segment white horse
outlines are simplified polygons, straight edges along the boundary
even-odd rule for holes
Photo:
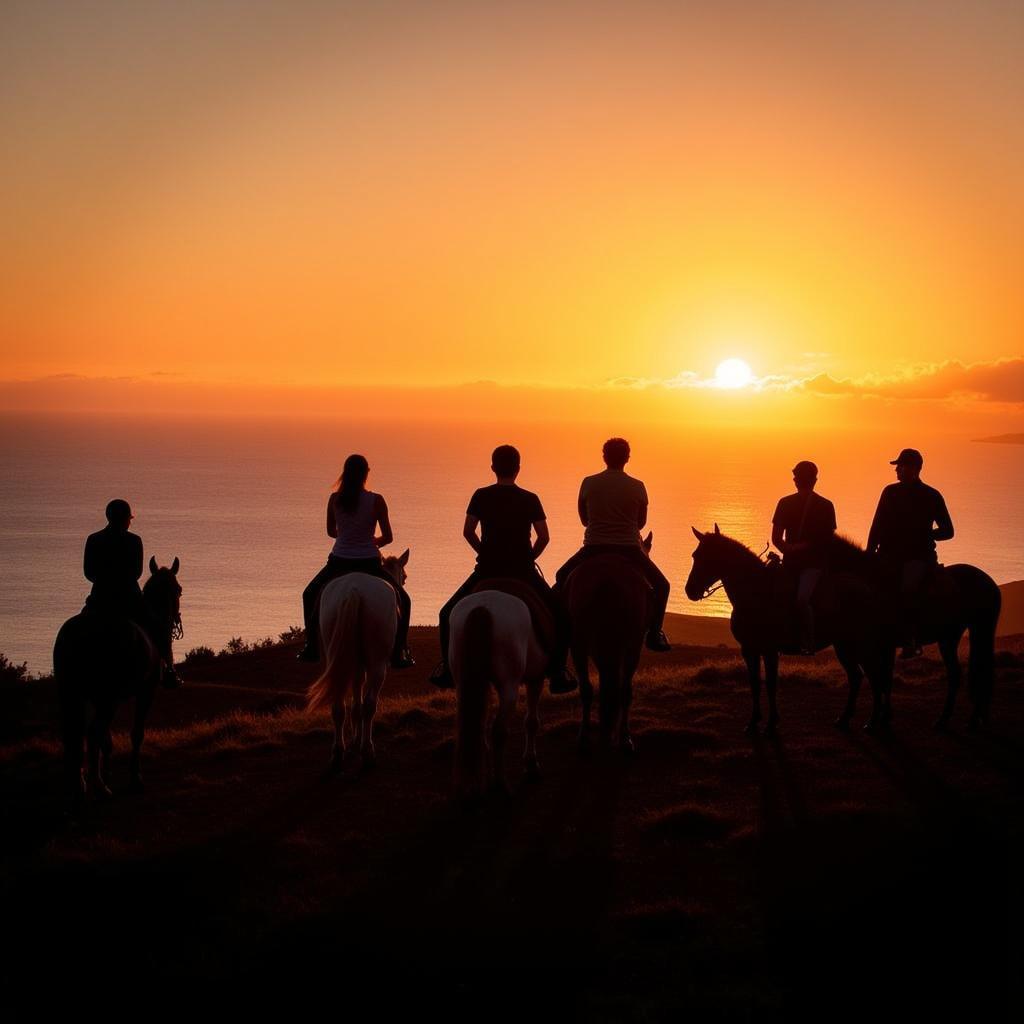
[[[450,659],[457,690],[456,791],[461,799],[482,795],[486,785],[486,744],[485,727],[491,685],[498,693],[498,707],[492,727],[492,761],[495,788],[507,793],[504,765],[505,744],[510,716],[514,713],[520,684],[525,682],[527,690],[526,739],[524,766],[528,778],[539,778],[536,739],[539,727],[538,706],[548,659],[535,634],[529,609],[523,600],[497,590],[486,590],[466,596],[455,605],[450,620]]]
[[[325,586],[321,595],[319,617],[321,640],[326,666],[324,672],[308,689],[308,710],[330,706],[335,732],[330,761],[332,770],[341,769],[346,753],[346,742],[351,709],[353,746],[348,770],[353,774],[376,763],[372,729],[379,693],[389,669],[398,623],[398,612],[395,588],[385,580],[365,573],[355,572],[333,580]],[[400,556],[383,558],[383,568],[398,586],[405,583],[409,549]],[[352,697],[346,701],[350,688]]]

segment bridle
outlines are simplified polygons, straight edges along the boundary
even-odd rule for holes
[[[720,578],[718,582],[710,585],[704,589],[699,600],[703,600],[723,589],[726,585],[724,578]],[[773,554],[769,554],[770,543],[766,543],[765,547],[762,550],[757,556],[764,566],[768,567],[778,560]]]

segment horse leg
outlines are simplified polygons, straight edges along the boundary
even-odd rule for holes
[[[509,794],[505,773],[505,750],[509,718],[514,714],[517,694],[515,688],[507,687],[499,691],[499,704],[492,728],[493,790],[505,795]]]
[[[894,646],[877,659],[873,671],[868,673],[872,687],[873,703],[871,716],[862,729],[866,732],[876,732],[886,727],[891,717],[891,698],[892,682],[895,663],[895,648]]]
[[[108,703],[97,704],[93,721],[89,727],[87,747],[88,775],[88,787],[96,798],[103,799],[110,798],[113,794],[103,779],[101,767],[101,754],[110,742],[109,731],[113,715],[113,707]]]
[[[527,699],[527,711],[525,721],[526,742],[524,756],[524,767],[527,780],[536,781],[540,779],[540,772],[536,744],[539,727],[538,707],[543,687],[543,679],[528,681],[526,685]]]
[[[140,770],[141,754],[141,748],[144,740],[145,720],[152,702],[153,690],[149,688],[140,693],[136,698],[131,734],[130,777],[129,788],[131,792],[141,792],[144,788]]]
[[[756,733],[757,725],[761,721],[760,698],[761,680],[760,676],[761,666],[760,653],[750,647],[741,649],[742,656],[746,664],[752,699],[752,708],[751,717],[745,730],[748,735]]]
[[[956,699],[962,676],[958,653],[959,642],[962,632],[945,633],[939,640],[940,653],[947,673],[947,693],[942,711],[934,725],[935,731],[946,731],[955,706]]]
[[[581,720],[578,741],[578,749],[580,754],[585,755],[589,753],[591,748],[591,715],[594,691],[589,672],[589,659],[585,656],[580,656],[574,653],[574,665],[578,683],[578,688],[581,704]]]
[[[860,688],[863,676],[859,661],[844,647],[836,645],[836,655],[847,675],[848,685],[848,693],[845,707],[835,721],[835,726],[844,731],[848,730],[855,711]]]
[[[84,699],[65,693],[61,694],[62,702],[62,723],[64,758],[64,781],[69,807],[72,811],[79,805],[85,788],[85,778],[83,774],[83,759],[86,730],[86,705]]]
[[[768,702],[768,718],[764,732],[768,736],[775,735],[779,719],[776,701],[779,656],[777,651],[765,652],[763,657],[765,673],[765,684]]]
[[[363,718],[363,699],[364,673],[358,672],[353,682],[351,696],[351,703],[349,715],[352,727],[349,770],[350,774],[358,774],[362,766],[362,755],[365,732]]]
[[[618,671],[610,671],[608,665],[604,664],[598,667],[599,685],[599,726],[600,746],[605,750],[610,748],[614,737],[617,733],[621,707],[619,688]]]
[[[619,737],[619,746],[622,753],[632,756],[636,751],[636,747],[629,728],[629,715],[633,694],[633,687],[632,682],[638,663],[633,662],[624,666],[622,680]]]
[[[376,670],[367,672],[365,688],[360,705],[361,711],[361,744],[360,748],[364,768],[372,768],[376,765],[375,749],[373,741],[373,724],[378,702],[378,696],[385,679],[387,668],[385,663]]]
[[[331,708],[331,714],[334,727],[334,741],[332,745],[330,761],[330,769],[336,772],[341,769],[345,753],[345,723],[347,716],[344,697],[335,698]]]

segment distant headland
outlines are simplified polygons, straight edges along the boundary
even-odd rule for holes
[[[1014,445],[1024,445],[1024,433],[1010,433],[972,439],[977,443],[1007,444]]]

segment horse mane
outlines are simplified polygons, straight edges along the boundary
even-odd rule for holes
[[[721,533],[709,533],[704,535],[707,540],[712,540],[723,549],[723,555],[733,563],[746,561],[751,567],[761,568],[764,564],[759,556],[740,541]]]
[[[851,538],[840,534],[833,534],[829,542],[828,554],[830,564],[833,569],[844,570],[860,570],[870,568],[872,562],[871,557],[863,547]]]

